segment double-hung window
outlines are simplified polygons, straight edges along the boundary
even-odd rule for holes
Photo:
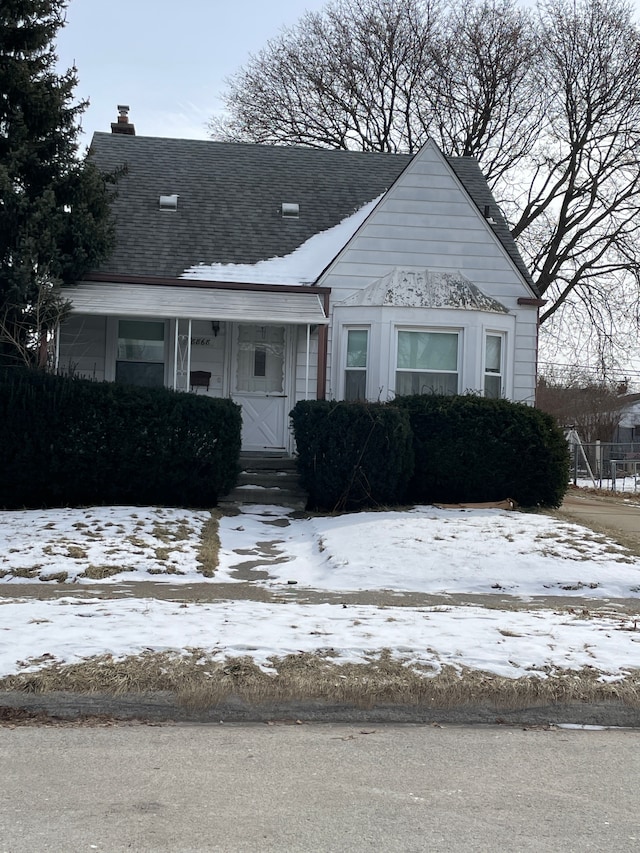
[[[437,393],[450,396],[459,392],[459,336],[458,332],[410,331],[399,330],[397,341],[396,380],[396,395]]]
[[[495,334],[487,334],[485,338],[484,369],[484,393],[485,397],[497,399],[503,396],[503,339],[501,335]]]
[[[118,320],[116,368],[115,381],[127,384],[156,387],[164,385],[165,361],[165,321],[129,320]]]
[[[366,396],[368,351],[369,334],[367,329],[348,329],[346,335],[346,359],[344,377],[344,399],[348,401],[365,400]]]

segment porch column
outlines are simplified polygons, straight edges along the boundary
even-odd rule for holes
[[[311,328],[310,324],[307,324],[306,329],[306,351],[305,374],[305,395],[304,399],[307,400],[309,399],[309,374],[310,366],[309,368],[310,356],[310,342]]]
[[[174,390],[188,392],[190,388],[191,348],[192,324],[191,319],[185,320],[176,317],[175,324],[174,357],[174,365],[173,386]]]

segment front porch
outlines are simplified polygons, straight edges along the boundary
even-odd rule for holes
[[[55,361],[56,371],[93,379],[147,386],[164,386],[180,392],[232,398],[243,410],[243,451],[277,451],[289,454],[293,451],[287,415],[298,400],[324,397],[325,389],[328,294],[309,288],[220,285],[205,287],[193,282],[166,285],[86,283],[72,290],[72,314],[59,331]]]

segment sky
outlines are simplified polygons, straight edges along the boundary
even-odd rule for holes
[[[149,651],[179,654],[192,647],[218,662],[245,655],[272,672],[273,659],[305,651],[337,663],[365,663],[385,649],[408,666],[426,666],[434,675],[447,665],[485,671],[512,678],[590,667],[603,680],[619,680],[640,664],[638,617],[617,610],[615,598],[640,599],[640,560],[612,541],[581,526],[542,514],[486,509],[415,508],[401,512],[363,512],[337,516],[298,518],[279,507],[245,506],[238,515],[221,516],[219,564],[211,579],[198,572],[198,544],[210,513],[158,507],[104,507],[0,512],[0,676],[36,670],[53,663],[74,663],[96,655],[126,656]],[[347,592],[385,589],[397,604],[376,605],[343,598]],[[181,586],[194,583],[224,586],[224,598],[203,596],[182,601]],[[162,600],[136,593],[136,583],[145,580],[167,585],[171,594]],[[65,583],[79,583],[87,590],[41,600],[43,584],[54,585],[57,593]],[[456,594],[483,594],[492,602],[486,608],[450,597]],[[439,604],[406,600],[411,592],[443,595]],[[103,576],[101,590],[87,574],[92,566]],[[126,597],[115,586],[113,598],[104,589],[126,580]],[[24,593],[24,583],[33,587],[33,596]],[[577,597],[594,600],[587,608]],[[310,604],[309,590],[319,591]],[[554,596],[546,607],[543,596]]]
[[[61,70],[76,64],[79,81],[76,91],[78,99],[88,98],[91,102],[82,119],[84,135],[82,142],[88,145],[94,131],[110,132],[110,124],[116,120],[118,103],[131,106],[130,117],[139,135],[206,139],[206,121],[223,106],[218,96],[224,88],[224,80],[245,63],[250,53],[256,53],[284,27],[294,25],[306,11],[317,11],[325,5],[325,0],[232,0],[84,0],[70,0],[67,10],[67,24],[59,33],[57,41],[58,66]]]

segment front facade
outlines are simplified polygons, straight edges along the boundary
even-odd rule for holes
[[[537,310],[540,300],[476,163],[468,158],[445,158],[431,142],[414,156],[373,154],[95,134],[92,153],[101,169],[125,168],[114,204],[118,240],[112,258],[69,292],[73,312],[60,331],[57,348],[58,370],[102,380],[165,386],[184,392],[234,398],[242,407],[244,450],[293,452],[287,414],[298,400],[315,398],[389,400],[396,394],[474,392],[533,403],[536,370]]]

